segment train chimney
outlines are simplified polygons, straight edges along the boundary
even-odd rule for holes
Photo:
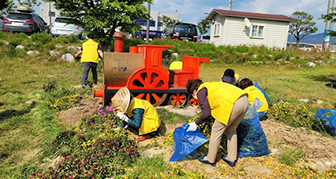
[[[123,50],[123,41],[125,37],[123,32],[119,31],[116,31],[113,36],[113,38],[115,41],[114,48],[114,52],[122,52]]]

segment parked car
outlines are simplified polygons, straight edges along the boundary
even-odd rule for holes
[[[309,44],[307,45],[302,46],[304,47],[300,47],[300,50],[307,51],[322,51],[322,47],[321,46],[317,46],[314,44]]]
[[[210,43],[210,35],[202,35],[204,36],[200,36],[199,42],[202,43]]]
[[[73,34],[73,35],[78,37],[82,40],[82,36],[83,28],[82,28],[77,25],[75,25],[77,20],[65,17],[56,17],[54,21],[51,25],[50,30],[50,34],[53,36],[58,36],[60,35],[68,37],[69,36]]]
[[[47,23],[38,15],[34,13],[32,9],[26,7],[20,6],[17,8],[17,12],[13,12],[8,14],[3,20],[3,31],[8,32],[21,32],[25,33],[30,34],[38,32],[45,32],[47,27]]]
[[[174,24],[169,24],[164,33],[165,36],[173,39],[174,38],[181,40],[185,40],[197,42],[197,30],[196,25],[188,23],[176,23]]]
[[[3,29],[3,18],[4,17],[0,16],[0,24],[1,32]]]

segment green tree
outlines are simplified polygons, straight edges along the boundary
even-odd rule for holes
[[[296,39],[296,43],[297,47],[299,47],[299,43],[301,39],[308,35],[312,33],[315,33],[318,29],[319,28],[313,26],[316,24],[316,23],[312,21],[314,17],[313,16],[302,11],[297,11],[292,14],[292,16],[297,20],[295,21],[290,23],[289,27],[289,31]]]
[[[8,12],[12,12],[15,7],[16,9],[14,2],[11,0],[0,0],[0,15],[4,15],[10,13]]]
[[[162,18],[162,22],[166,29],[170,24],[181,23],[181,21],[175,19],[171,19],[170,17],[163,15]]]
[[[149,15],[147,9],[144,4],[145,2],[149,3],[153,2],[150,0],[46,0],[49,2],[53,2],[56,9],[59,9],[65,16],[73,18],[79,20],[76,24],[84,28],[86,32],[94,33],[96,38],[100,43],[103,50],[106,50],[111,43],[113,39],[113,34],[117,28],[124,32],[133,33],[134,31],[138,31],[142,28],[140,26],[134,23],[134,20],[139,19],[149,19]]]
[[[336,12],[336,7],[335,7],[331,8],[331,10],[332,12],[328,14],[324,15],[323,13],[320,18],[321,19],[325,20],[324,21],[324,22],[331,21],[331,23],[335,23],[336,21],[336,14],[335,10]],[[330,30],[328,33],[328,35],[332,36],[336,36],[336,31]]]
[[[198,23],[197,26],[198,29],[201,34],[203,34],[207,33],[210,27],[210,20],[203,19],[203,20]]]
[[[40,6],[41,5],[41,1],[37,0],[18,0],[18,3],[22,6],[32,7],[35,6]]]

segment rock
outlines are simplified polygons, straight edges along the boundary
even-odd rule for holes
[[[172,58],[177,59],[178,57],[178,53],[174,53],[170,56],[172,56]]]
[[[68,50],[77,52],[78,51],[82,48],[80,47],[72,46],[68,46],[67,48]]]
[[[279,64],[280,66],[280,62],[274,62],[274,65],[278,66]]]
[[[324,102],[321,100],[317,100],[317,104],[322,104]]]
[[[16,46],[16,49],[24,49],[24,46],[20,45]]]
[[[299,101],[307,103],[308,101],[309,103],[309,99],[299,99]]]
[[[307,64],[310,68],[311,67],[315,68],[316,66],[316,64],[312,62],[308,62]]]
[[[62,55],[61,59],[66,62],[74,62],[74,56],[69,53],[65,53],[67,54]]]
[[[49,53],[50,56],[58,56],[60,53],[61,52],[51,51]]]
[[[253,58],[257,58],[257,55],[255,54],[252,55]]]
[[[252,64],[263,64],[263,62],[261,61],[251,61]]]
[[[28,50],[27,55],[29,55],[39,54],[39,52],[35,50],[33,51],[29,51]]]
[[[63,48],[63,46],[59,45],[54,46],[57,48]]]

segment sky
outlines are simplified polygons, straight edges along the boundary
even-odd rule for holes
[[[325,29],[325,22],[317,19],[323,14],[327,14],[328,4],[329,0],[232,0],[232,10],[237,11],[251,12],[258,13],[275,14],[279,14],[289,16],[296,11],[303,11],[313,16],[314,16],[315,25],[318,29],[317,33],[323,33]],[[151,10],[156,11],[167,14],[177,14],[179,18],[181,18],[183,22],[195,23],[196,24],[208,15],[205,13],[210,13],[214,9],[220,9],[229,10],[229,0],[164,0],[154,0],[151,6]],[[333,24],[330,28],[334,30]]]

